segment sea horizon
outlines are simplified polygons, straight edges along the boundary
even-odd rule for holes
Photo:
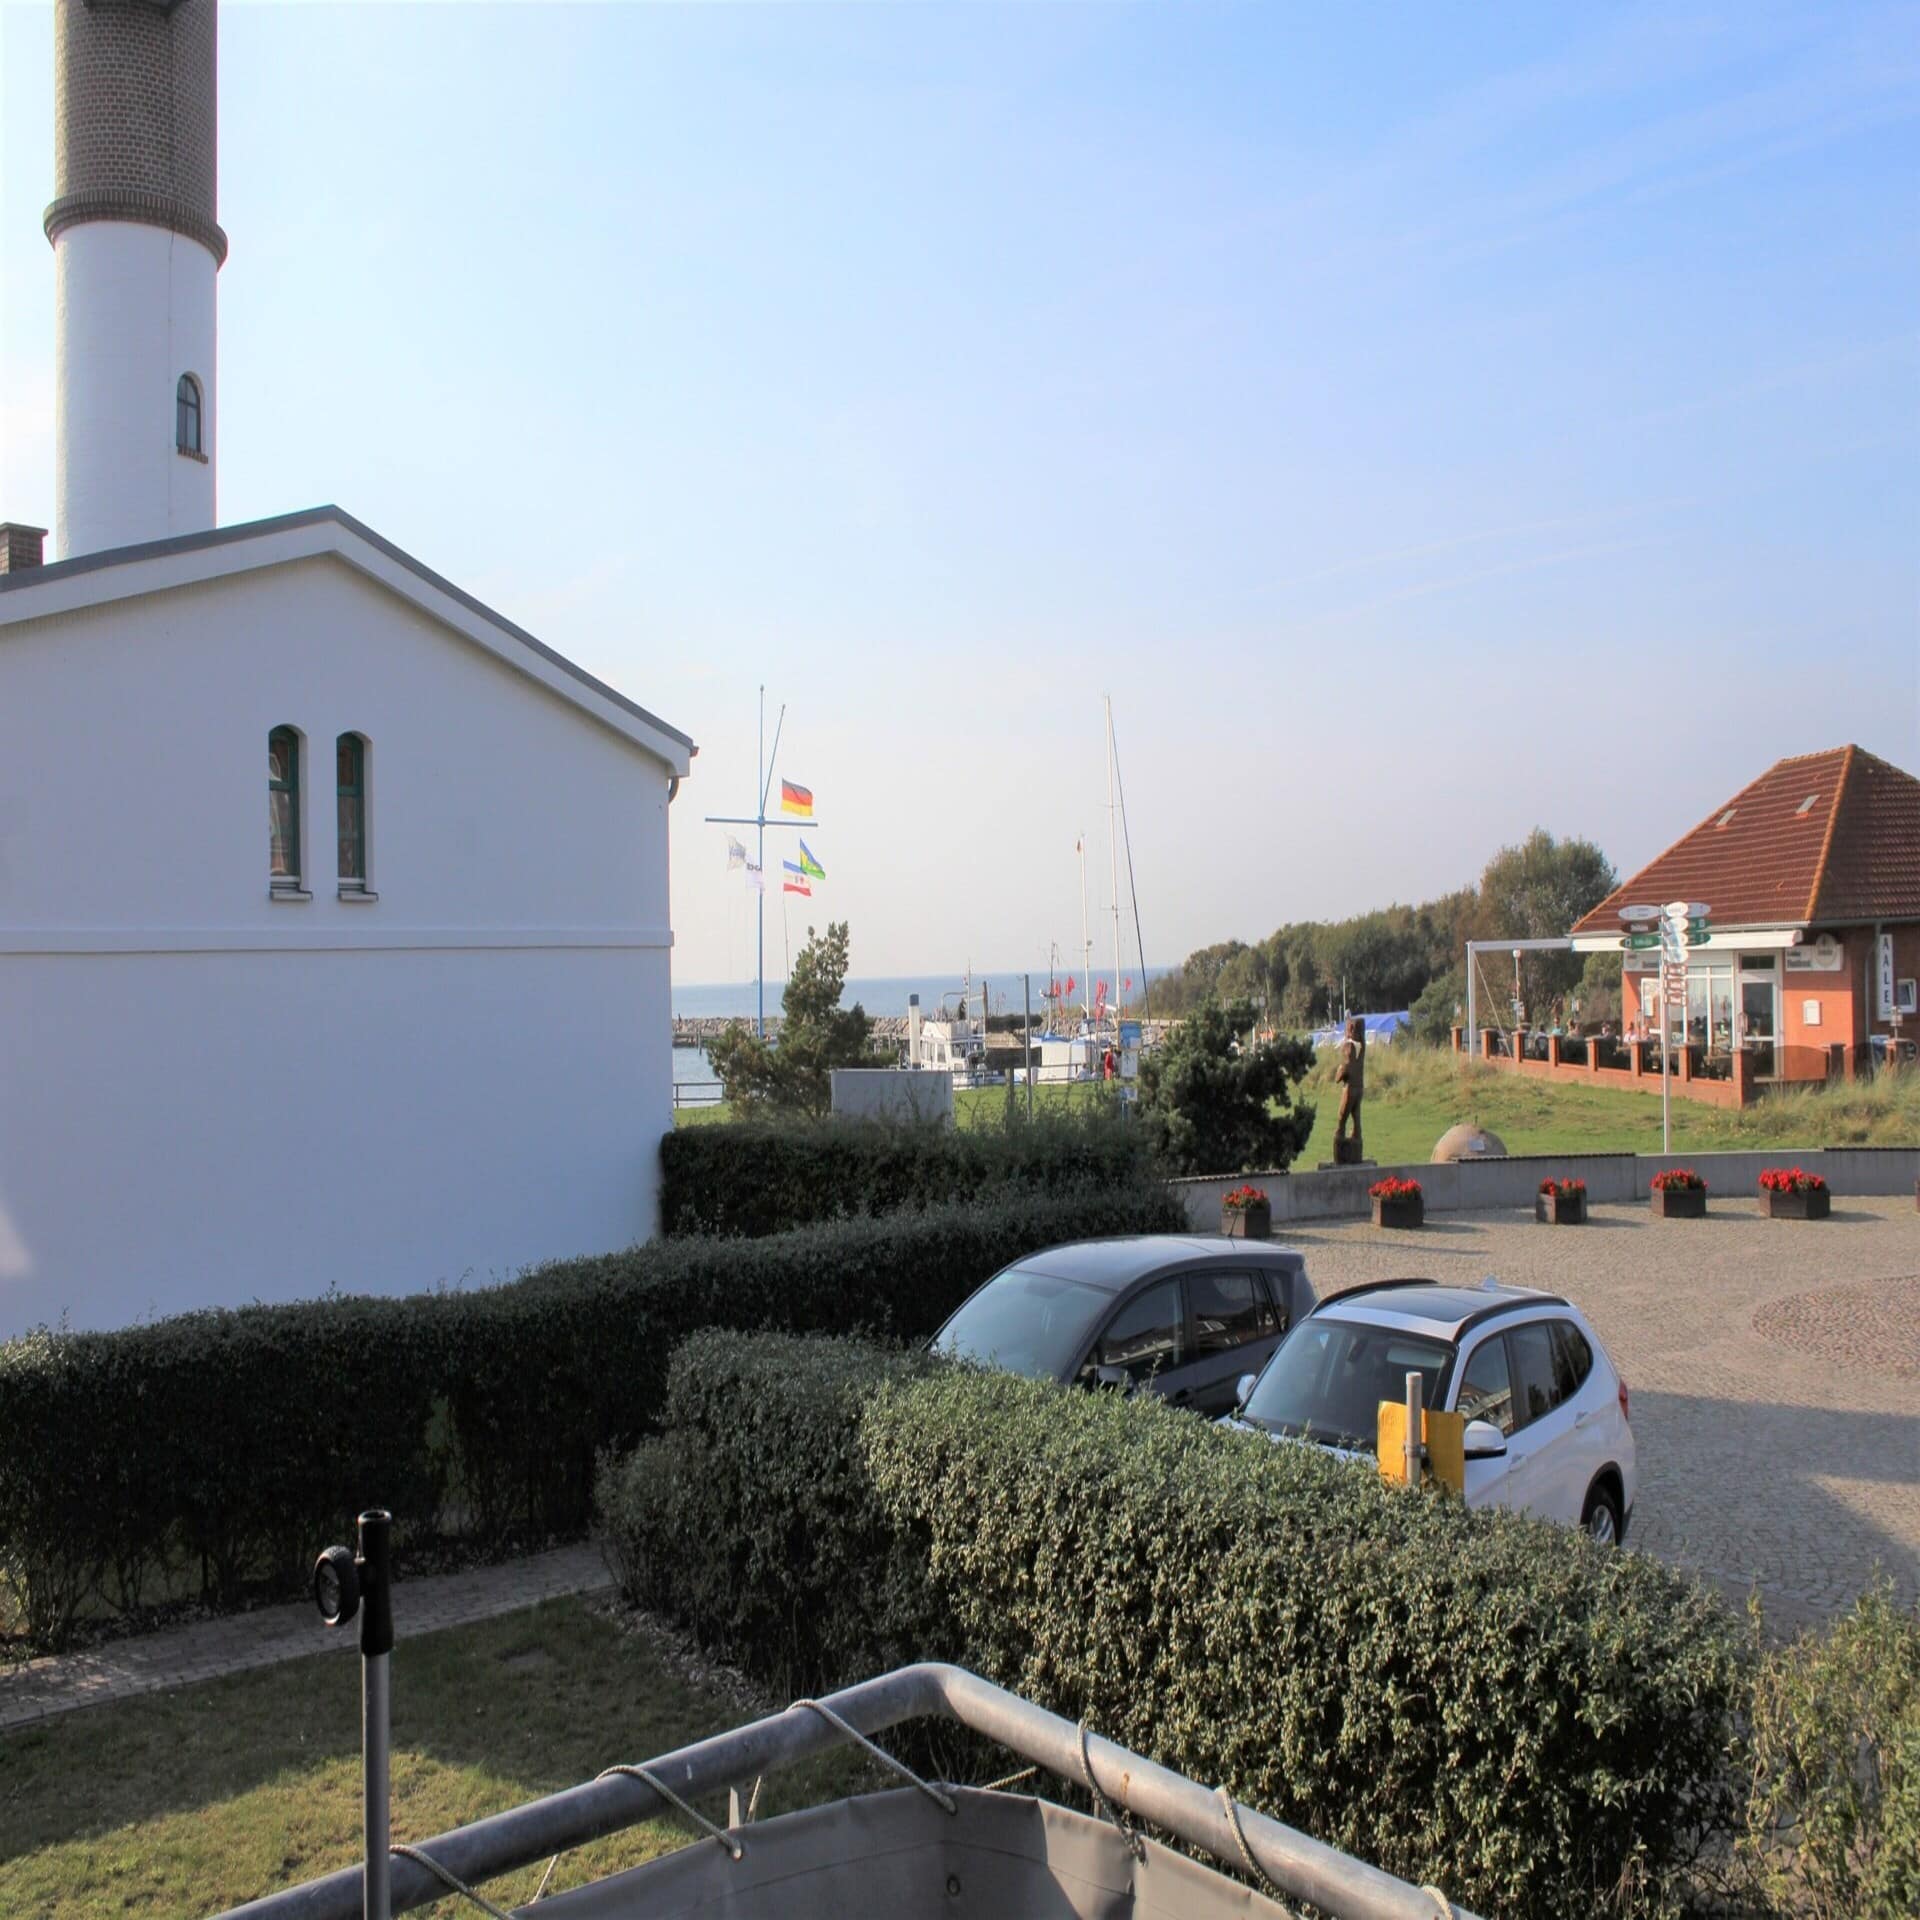
[[[869,1016],[905,1016],[911,994],[918,993],[923,1013],[936,1013],[945,995],[959,996],[965,981],[964,972],[894,976],[849,976],[841,996],[841,1006],[860,1005]],[[675,1019],[756,1017],[756,983],[750,979],[744,982],[673,982],[670,1008]],[[1042,1021],[1049,1003],[1044,996],[1049,977],[1045,971],[1001,970],[974,973],[971,987],[976,1009],[980,993],[986,991],[991,1013],[1019,1013],[1023,1010],[1025,985],[1030,982],[1035,1023]],[[765,987],[767,1016],[779,1014],[786,981],[769,977]],[[1058,969],[1053,977],[1062,988],[1070,977],[1074,982],[1073,1001],[1077,1007],[1082,997],[1082,973],[1077,969]],[[1139,969],[1122,965],[1121,982],[1133,981],[1132,989],[1123,989],[1129,999],[1136,997],[1142,982]],[[1175,967],[1154,965],[1144,977],[1149,984],[1179,970]],[[1112,969],[1096,967],[1090,979],[1107,982],[1111,994]]]

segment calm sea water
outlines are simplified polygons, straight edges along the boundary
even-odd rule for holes
[[[910,994],[919,993],[924,1013],[937,1013],[943,994],[960,992],[964,976],[958,972],[944,975],[848,978],[841,1004],[860,1003],[869,1014],[905,1016]],[[735,984],[674,984],[671,1009],[677,1017],[753,1017],[757,1006],[754,981]],[[1023,978],[1017,973],[975,974],[973,987],[976,998],[984,986],[993,1013],[1018,1013],[1023,1005]],[[1047,1003],[1041,997],[1048,980],[1044,970],[1031,975],[1035,1024],[1041,1020]],[[784,983],[769,976],[766,985],[766,1012],[778,1014]],[[1149,970],[1149,978],[1156,979],[1172,969],[1157,966]],[[1074,969],[1077,1001],[1080,972]],[[1110,972],[1096,972],[1095,978],[1111,978]]]

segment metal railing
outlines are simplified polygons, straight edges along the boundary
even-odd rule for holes
[[[866,1737],[910,1720],[935,1716],[953,1720],[1069,1782],[1090,1779],[1101,1797],[1122,1798],[1129,1813],[1237,1870],[1243,1857],[1236,1824],[1259,1870],[1287,1894],[1344,1920],[1435,1920],[1448,1909],[1435,1895],[1266,1817],[955,1666],[924,1662],[830,1694],[822,1705]],[[670,1802],[635,1771],[603,1777],[414,1845],[469,1887],[668,1812]],[[800,1705],[653,1760],[643,1770],[671,1782],[684,1799],[738,1787],[811,1758],[845,1741],[829,1716]],[[362,1920],[364,1869],[355,1866],[231,1910],[222,1920]],[[391,1912],[402,1912],[444,1898],[448,1886],[408,1856],[392,1858]],[[1455,1920],[1477,1920],[1455,1903]]]

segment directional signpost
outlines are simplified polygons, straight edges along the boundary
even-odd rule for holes
[[[1691,947],[1705,947],[1713,937],[1707,921],[1712,910],[1701,900],[1669,900],[1665,906],[1621,906],[1620,919],[1626,930],[1619,944],[1627,952],[1651,952],[1657,947],[1661,956],[1661,1153],[1670,1154],[1674,1145],[1672,1115],[1672,1010],[1680,1007],[1680,1033],[1686,1036],[1686,957]]]
[[[1671,1153],[1670,1058],[1673,1008],[1679,1008],[1681,1035],[1685,1036],[1688,993],[1688,951],[1710,942],[1709,907],[1702,902],[1673,901],[1662,907],[1635,905],[1618,910],[1626,929],[1621,945],[1628,951],[1661,951],[1660,1025],[1663,1128],[1663,1153]]]

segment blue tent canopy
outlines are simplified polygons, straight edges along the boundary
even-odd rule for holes
[[[1369,1045],[1381,1041],[1391,1042],[1410,1023],[1407,1009],[1389,1012],[1361,1015]],[[1337,1023],[1314,1030],[1309,1037],[1315,1048],[1339,1044],[1345,1037],[1344,1025]]]

